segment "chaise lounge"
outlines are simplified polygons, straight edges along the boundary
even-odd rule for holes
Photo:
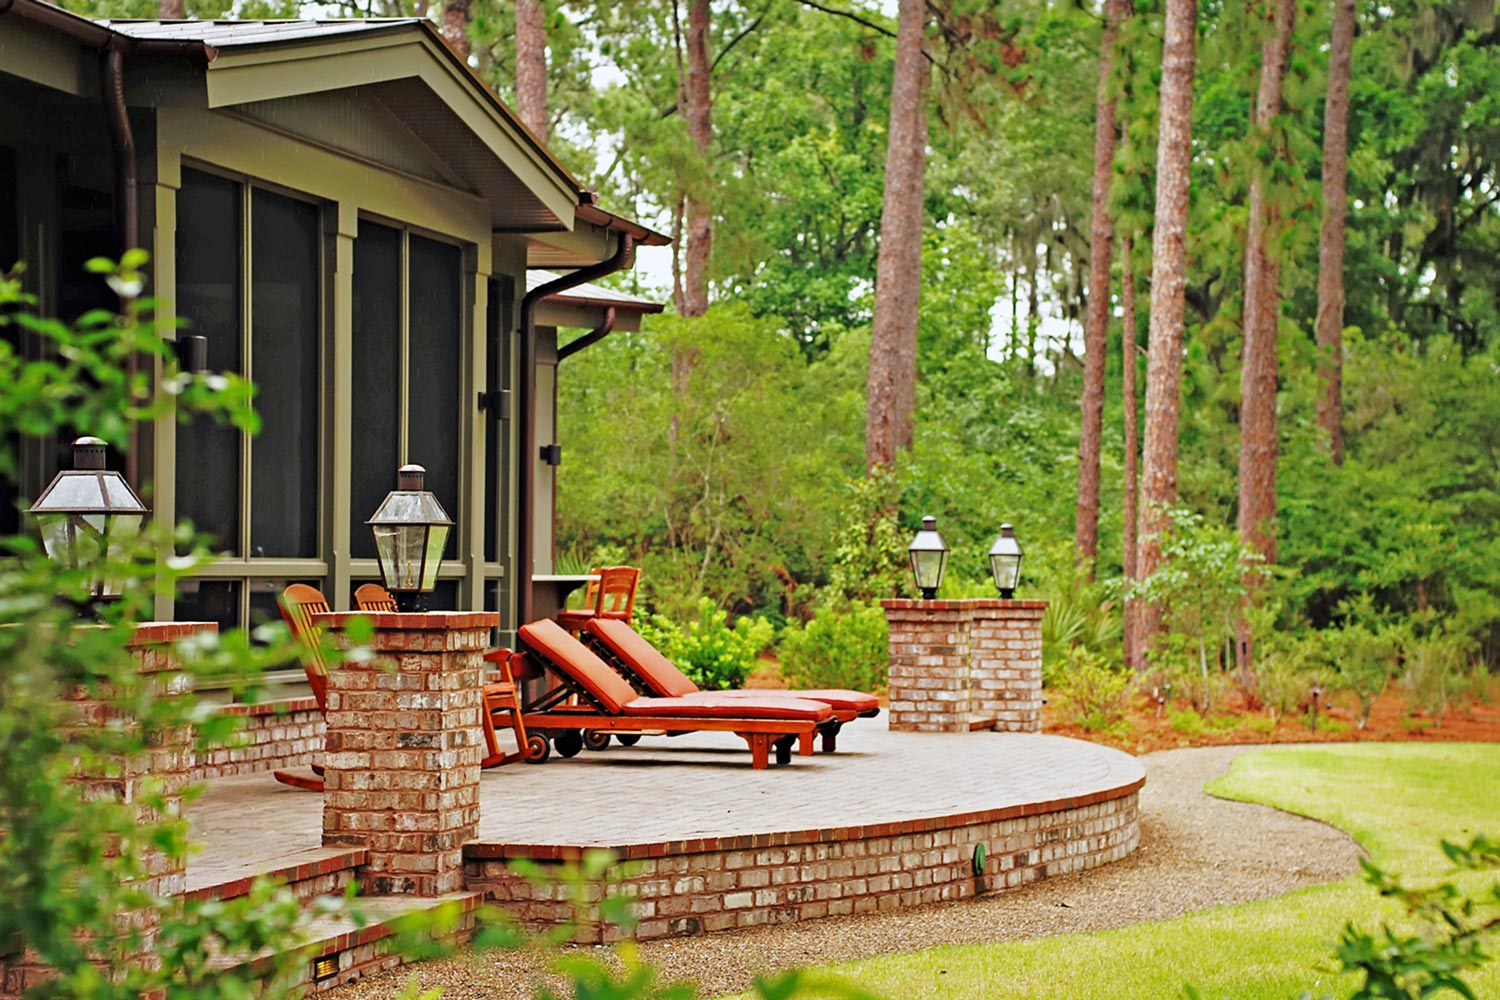
[[[821,730],[824,752],[833,752],[836,748],[836,736],[842,725],[858,717],[873,717],[879,714],[879,700],[873,695],[852,690],[834,689],[786,691],[741,689],[722,691],[703,691],[665,656],[623,620],[596,618],[583,623],[583,640],[608,663],[626,676],[634,678],[642,693],[665,698],[753,699],[763,701],[781,698],[797,698],[827,704],[834,713],[836,722]]]
[[[629,682],[556,622],[545,619],[522,626],[517,633],[522,649],[511,662],[519,675],[529,659],[547,668],[558,683],[524,707],[522,720],[532,736],[548,731],[562,756],[572,756],[582,747],[584,730],[597,734],[653,732],[672,736],[701,731],[734,732],[749,743],[754,769],[766,769],[773,747],[779,764],[789,763],[794,743],[805,756],[813,752],[813,734],[839,723],[834,711],[824,703],[789,697],[766,699],[735,697],[656,698],[639,696]]]

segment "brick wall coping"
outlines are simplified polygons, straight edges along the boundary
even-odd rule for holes
[[[218,710],[221,715],[241,717],[255,717],[273,715],[289,714],[316,710],[318,706],[315,696],[307,696],[252,703],[231,703],[220,706]]]
[[[1045,600],[1011,600],[996,598],[976,598],[955,600],[884,599],[880,601],[881,607],[887,610],[907,610],[956,611],[978,609],[993,610],[1045,610],[1049,603]]]
[[[579,860],[586,851],[602,848],[614,851],[621,861],[722,851],[749,850],[907,835],[1049,814],[1090,806],[1136,794],[1146,784],[1144,775],[1118,786],[1081,794],[990,809],[884,823],[628,844],[536,844],[467,842],[462,853],[466,860],[499,859],[521,857],[537,860]]]
[[[218,626],[216,622],[186,621],[182,622],[148,622],[138,623],[129,645],[135,647],[171,643],[200,632],[217,632]]]
[[[192,900],[227,899],[246,895],[256,879],[268,877],[287,885],[356,867],[368,861],[368,851],[361,847],[353,847],[337,852],[330,852],[314,860],[296,863],[227,879],[221,882],[187,890],[180,898]]]
[[[434,611],[414,613],[392,612],[362,612],[346,611],[312,615],[313,622],[320,626],[337,629],[345,626],[355,618],[369,618],[378,629],[384,631],[455,630],[460,629],[495,628],[499,626],[499,614],[495,612],[472,612]]]

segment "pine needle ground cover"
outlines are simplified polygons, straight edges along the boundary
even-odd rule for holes
[[[941,948],[849,964],[828,971],[879,996],[890,998],[995,998],[1147,1000],[1182,997],[1185,983],[1194,985],[1206,1000],[1292,1000],[1305,992],[1314,998],[1349,995],[1356,979],[1338,973],[1332,950],[1346,922],[1370,929],[1402,919],[1399,911],[1357,877],[1255,903],[1210,910],[1181,919],[1092,934],[993,945]],[[1246,753],[1208,790],[1225,798],[1262,803],[1327,822],[1356,838],[1377,865],[1418,886],[1450,879],[1453,868],[1438,846],[1442,839],[1467,842],[1478,832],[1500,832],[1500,746],[1485,744],[1360,744],[1312,747],[1281,747]],[[1468,978],[1478,997],[1500,997],[1500,968],[1493,964]],[[1456,878],[1473,893],[1486,882]]]

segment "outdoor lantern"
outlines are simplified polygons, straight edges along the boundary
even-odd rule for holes
[[[405,465],[398,470],[398,488],[388,494],[369,521],[374,535],[383,583],[396,599],[401,611],[426,611],[426,595],[433,590],[446,541],[453,523],[435,496],[424,489],[425,469],[419,465]]]
[[[1004,522],[1001,526],[1001,533],[988,553],[994,582],[1002,598],[1011,599],[1019,580],[1019,575],[1023,552],[1013,533],[1011,524]]]
[[[935,598],[945,572],[948,550],[936,528],[936,518],[924,515],[921,529],[909,545],[908,552],[915,585],[921,592],[924,599],[931,600]]]
[[[36,517],[48,557],[66,567],[88,571],[90,602],[120,596],[121,581],[109,577],[108,562],[120,558],[131,540],[138,534],[147,508],[121,474],[105,468],[105,441],[88,435],[73,442],[73,469],[59,472],[30,508],[30,513]]]

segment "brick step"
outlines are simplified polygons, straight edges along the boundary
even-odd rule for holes
[[[368,851],[364,848],[314,847],[288,853],[272,859],[258,859],[239,864],[200,866],[189,865],[183,898],[199,900],[214,899],[228,900],[248,893],[253,880],[262,875],[274,878],[289,886],[298,898],[306,900],[325,895],[340,895],[355,876],[355,869],[368,861]]]
[[[315,917],[305,929],[300,961],[304,963],[287,987],[305,987],[311,994],[354,982],[363,976],[400,967],[405,959],[390,952],[391,937],[402,930],[402,921],[415,915],[442,910],[428,936],[457,945],[468,938],[473,929],[474,913],[482,901],[482,894],[461,892],[436,897],[392,896],[357,897],[351,904],[357,915]],[[223,956],[215,964],[223,969],[247,965],[268,972],[276,957],[270,952],[249,956]]]

